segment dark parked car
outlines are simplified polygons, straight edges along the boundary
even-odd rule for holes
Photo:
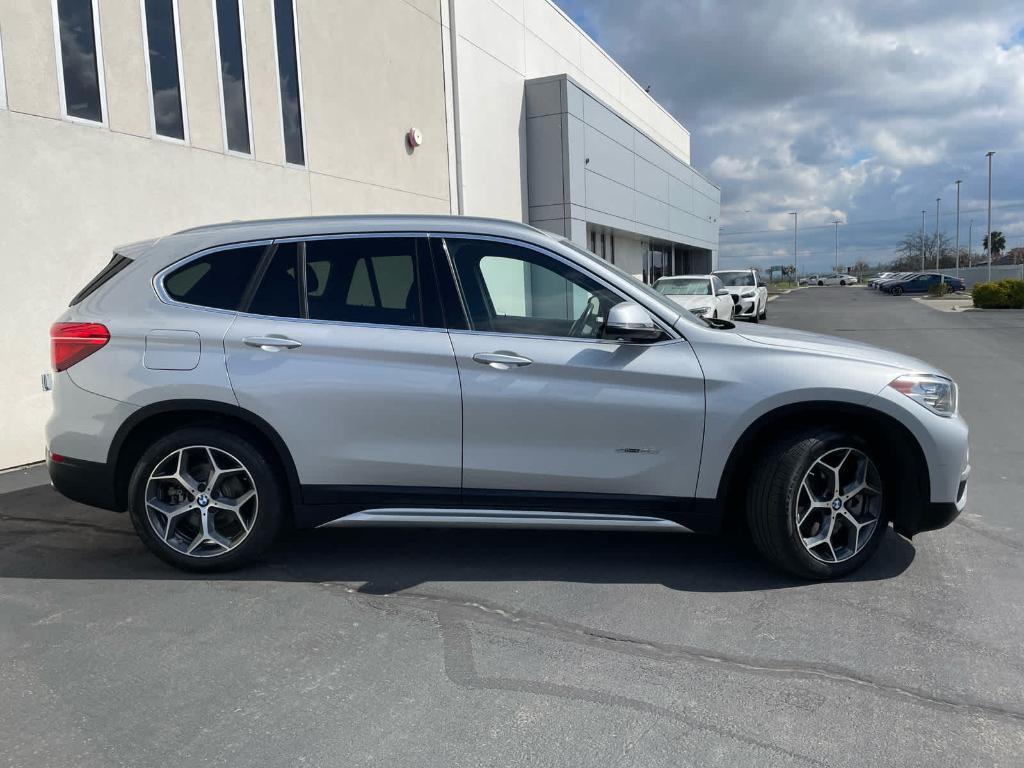
[[[961,278],[953,277],[939,273],[917,273],[898,280],[887,281],[879,285],[881,290],[897,296],[906,293],[927,293],[931,287],[943,282],[949,285],[951,291],[965,291],[965,283]]]

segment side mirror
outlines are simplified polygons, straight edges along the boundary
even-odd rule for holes
[[[725,296],[730,295],[730,293],[727,289],[723,288],[719,289],[716,293],[717,296]]]
[[[661,329],[656,325],[648,312],[641,306],[633,302],[626,302],[615,304],[609,311],[605,329],[605,336],[630,341],[650,341],[659,339],[663,335]]]

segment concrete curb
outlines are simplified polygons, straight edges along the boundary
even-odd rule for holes
[[[31,464],[0,471],[0,495],[33,487],[50,484],[49,477],[44,462]]]

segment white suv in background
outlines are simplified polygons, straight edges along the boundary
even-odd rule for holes
[[[741,270],[717,270],[712,274],[719,278],[725,287],[735,298],[735,319],[743,319],[756,323],[767,318],[767,302],[768,296],[767,287],[762,281],[757,269],[745,269]]]
[[[716,319],[731,320],[735,309],[735,304],[731,293],[723,285],[720,279],[714,275],[683,275],[659,278],[653,287],[671,300],[701,317]]]

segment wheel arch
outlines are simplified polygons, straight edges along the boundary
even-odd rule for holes
[[[761,415],[746,428],[732,449],[720,476],[716,498],[723,512],[723,527],[743,525],[745,478],[750,475],[743,468],[782,435],[803,428],[830,428],[852,432],[867,441],[870,447],[894,470],[884,471],[887,496],[894,500],[890,507],[890,517],[898,531],[913,531],[923,508],[930,502],[930,483],[928,465],[923,449],[910,430],[896,418],[869,406],[836,401],[812,401],[781,406]]]
[[[267,452],[281,474],[289,501],[294,505],[301,503],[301,488],[296,467],[287,445],[274,428],[259,416],[236,405],[216,401],[197,399],[179,399],[159,402],[140,408],[123,423],[115,435],[108,452],[107,465],[113,468],[113,480],[116,503],[119,510],[127,509],[128,502],[128,482],[135,463],[156,435],[189,426],[230,427],[233,432],[252,441]]]

